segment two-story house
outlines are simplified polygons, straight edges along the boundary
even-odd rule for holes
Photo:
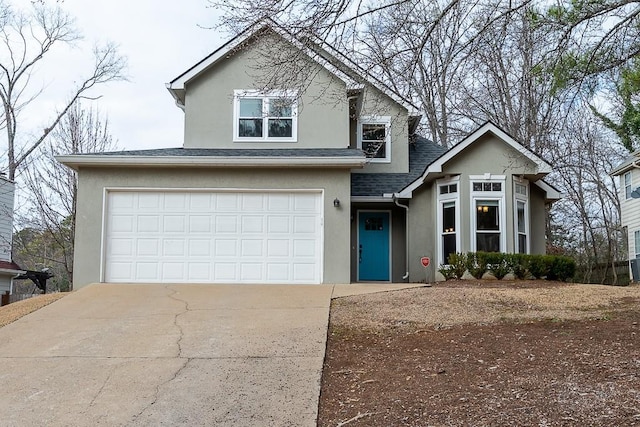
[[[630,261],[631,276],[633,281],[640,281],[640,255],[640,190],[637,189],[640,187],[640,149],[633,153],[611,172],[611,176],[619,176],[619,195],[621,214],[621,225],[626,228],[628,245],[628,257]],[[635,263],[635,270],[631,268]]]
[[[19,266],[12,261],[13,216],[15,187],[14,182],[10,181],[4,176],[0,174],[0,294],[13,293],[13,278],[24,273]]]
[[[93,282],[307,283],[394,282],[434,280],[436,267],[451,253],[476,250],[531,253],[545,252],[545,205],[559,198],[559,193],[541,179],[551,171],[551,165],[491,123],[485,124],[448,151],[415,134],[421,117],[420,110],[338,52],[292,35],[268,20],[251,27],[170,82],[167,88],[185,115],[184,143],[182,148],[114,152],[63,156],[58,160],[78,171],[79,180],[75,252],[74,285],[80,287]],[[432,259],[426,273],[420,261],[424,255]]]

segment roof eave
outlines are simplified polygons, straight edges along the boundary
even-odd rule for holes
[[[250,167],[254,168],[283,167],[289,168],[298,167],[341,168],[362,168],[368,160],[364,157],[290,157],[286,156],[276,157],[216,156],[117,156],[69,155],[65,156],[55,156],[56,160],[77,171],[80,167],[196,167]]]
[[[10,269],[0,268],[0,273],[3,273],[11,275],[19,275],[24,274],[27,272],[23,270],[18,270]]]

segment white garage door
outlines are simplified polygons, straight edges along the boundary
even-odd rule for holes
[[[107,199],[107,212],[105,248],[104,278],[105,282],[196,283],[320,283],[322,266],[322,195],[318,192],[282,192],[166,191],[109,191]]]

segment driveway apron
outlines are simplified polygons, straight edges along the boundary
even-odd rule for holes
[[[210,285],[125,285],[101,284],[84,288],[44,308],[0,329],[0,425],[12,426],[138,425],[143,426],[314,426],[316,419],[332,286]]]

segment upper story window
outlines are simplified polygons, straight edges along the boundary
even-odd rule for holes
[[[631,195],[632,191],[632,181],[631,172],[626,172],[623,176],[624,181],[625,199],[629,199],[633,197]]]
[[[391,120],[390,116],[365,116],[360,118],[358,125],[358,146],[372,162],[376,162],[387,163],[391,161],[391,141],[390,128]]]
[[[297,103],[295,95],[282,91],[263,92],[251,90],[235,90],[234,95],[234,141],[264,142],[297,142]]]

